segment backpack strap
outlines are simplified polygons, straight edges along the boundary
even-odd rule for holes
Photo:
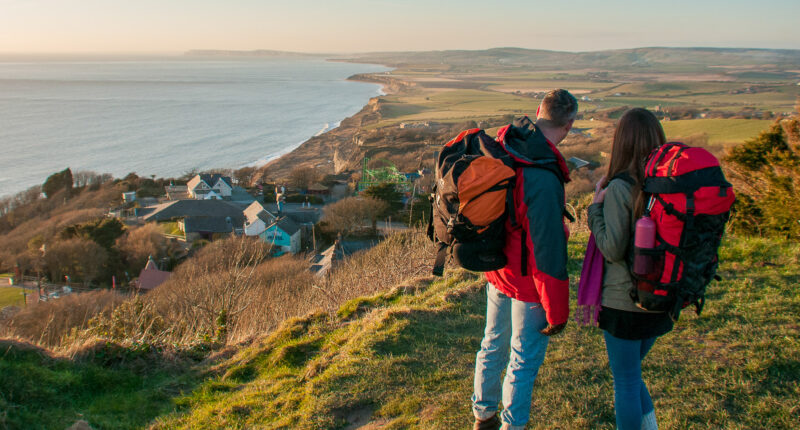
[[[609,181],[616,179],[619,179],[624,181],[631,185],[635,185],[635,181],[632,177],[627,171],[623,171],[612,177]]]
[[[528,276],[528,270],[529,251],[527,245],[527,237],[523,236],[521,242],[521,276]]]
[[[444,267],[446,262],[448,245],[443,242],[437,242],[437,251],[434,263],[432,274],[436,276],[443,276]]]

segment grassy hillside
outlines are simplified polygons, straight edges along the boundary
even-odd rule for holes
[[[124,429],[143,428],[153,419],[174,409],[173,398],[184,390],[189,390],[198,380],[192,377],[190,364],[171,358],[161,357],[158,352],[146,347],[123,347],[102,343],[85,347],[82,355],[73,359],[54,357],[46,350],[10,340],[0,340],[0,429],[63,429],[82,419],[87,420],[96,429]]]
[[[24,306],[24,301],[23,290],[20,288],[7,286],[7,285],[0,285],[0,309],[9,306]],[[7,284],[7,278],[0,278],[0,282]]]
[[[59,361],[4,345],[0,360],[0,401],[5,402],[0,425],[35,421],[66,426],[81,416],[97,428],[138,428],[150,419],[153,428],[415,429],[466,428],[470,422],[469,400],[474,359],[482,334],[485,304],[479,275],[452,270],[445,279],[420,278],[401,284],[386,293],[350,301],[334,315],[319,313],[288,321],[268,337],[239,348],[232,357],[200,367],[199,373],[177,371],[183,379],[151,375],[96,361]],[[685,313],[674,331],[660,339],[645,362],[644,376],[651,388],[661,428],[797,428],[800,423],[797,406],[800,402],[800,326],[797,322],[800,306],[796,286],[800,280],[800,244],[765,239],[728,237],[721,252],[723,281],[711,286],[706,309],[700,317]],[[599,331],[571,325],[566,332],[553,339],[535,388],[531,429],[568,428],[613,428],[612,382]],[[575,281],[586,237],[576,237],[570,249],[570,270]],[[99,389],[76,389],[80,375],[99,375],[85,381],[103,381]],[[131,412],[132,405],[139,403],[143,412]]]

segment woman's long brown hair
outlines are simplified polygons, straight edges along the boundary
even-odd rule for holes
[[[649,111],[642,108],[633,108],[623,114],[618,123],[615,131],[609,167],[603,187],[607,186],[608,182],[617,175],[624,172],[628,173],[635,183],[633,187],[634,219],[638,219],[642,215],[646,203],[642,190],[642,186],[644,179],[644,169],[647,158],[653,150],[666,142],[665,134],[659,120]]]

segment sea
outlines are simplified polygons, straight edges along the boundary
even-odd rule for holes
[[[381,94],[380,85],[345,80],[353,74],[386,71],[384,66],[335,62],[314,58],[193,59],[188,57],[151,59],[0,61],[0,196],[7,196],[42,183],[48,175],[69,167],[73,171],[92,171],[122,177],[131,172],[140,176],[177,177],[194,169],[233,168],[263,164],[292,150],[308,139],[338,126],[341,120],[357,112],[373,97]]]

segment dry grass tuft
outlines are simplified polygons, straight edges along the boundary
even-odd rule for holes
[[[59,346],[76,331],[87,327],[90,320],[98,315],[109,312],[125,300],[124,296],[107,290],[100,290],[84,293],[72,294],[58,299],[45,302],[41,302],[26,308],[0,324],[0,336],[26,339],[40,345],[51,347]]]

